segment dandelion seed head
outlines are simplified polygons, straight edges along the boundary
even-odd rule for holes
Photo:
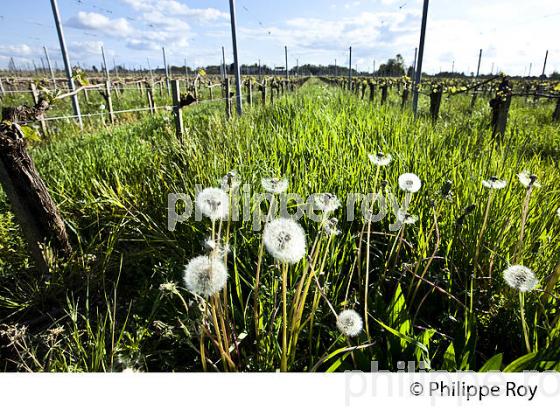
[[[215,255],[223,257],[230,252],[230,248],[228,243],[220,243],[210,238],[207,238],[204,242],[204,246],[209,250],[214,252],[214,256]]]
[[[541,186],[539,182],[537,182],[537,176],[533,174],[526,170],[524,170],[524,171],[518,174],[517,175],[519,179],[519,181],[523,186],[527,188],[532,187],[540,188]]]
[[[338,222],[337,218],[329,218],[331,219],[327,220],[324,226],[325,233],[328,235],[333,235],[335,236],[340,234],[341,232],[338,228],[337,226]]]
[[[488,180],[483,180],[482,183],[483,186],[489,189],[502,189],[506,187],[507,183],[505,180],[499,180],[496,176],[492,176],[487,179]]]
[[[389,154],[386,155],[381,152],[376,153],[378,154],[368,154],[369,159],[374,165],[379,166],[385,166],[389,165],[392,161],[392,156]]]
[[[355,310],[349,309],[343,311],[339,313],[336,324],[340,332],[345,335],[352,337],[356,336],[361,333],[363,326],[363,322],[361,317]]]
[[[422,184],[421,181],[417,175],[413,173],[406,173],[399,176],[398,181],[400,189],[406,192],[414,193],[420,190]]]
[[[509,286],[522,292],[527,292],[532,290],[538,285],[538,280],[532,270],[524,266],[520,265],[512,265],[506,269],[503,273],[504,280]]]
[[[306,239],[304,230],[298,223],[290,219],[284,218],[279,218],[267,223],[263,232],[263,238],[264,244],[268,252],[279,262],[292,264],[296,263],[305,256],[306,248]]]
[[[397,219],[403,223],[406,224],[415,224],[418,220],[418,216],[410,214],[404,210],[400,209],[397,212]]]
[[[286,191],[288,187],[288,183],[287,179],[281,178],[264,178],[261,180],[261,184],[264,190],[270,193],[279,194]]]
[[[327,213],[333,212],[341,206],[340,200],[333,194],[327,193],[320,194],[314,195],[314,202],[317,209]]]
[[[138,369],[133,368],[131,367],[127,367],[122,370],[122,373],[129,374],[137,373],[141,373],[142,372]]]
[[[241,184],[241,182],[235,171],[230,171],[222,178],[221,185],[221,189],[228,193],[233,192],[238,189]]]
[[[194,258],[186,265],[184,273],[184,281],[188,290],[203,297],[208,297],[213,295],[223,289],[227,281],[227,269],[221,259],[215,257],[199,256]]]
[[[160,284],[159,289],[162,293],[167,294],[174,294],[178,293],[177,287],[176,283],[172,282],[167,282]]]
[[[560,207],[559,207],[556,212],[556,214],[560,219]]]
[[[196,201],[196,205],[202,214],[214,221],[227,218],[229,213],[229,198],[227,194],[224,190],[217,188],[206,188],[197,195]]]

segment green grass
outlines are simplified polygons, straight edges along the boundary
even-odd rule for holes
[[[397,183],[400,173],[415,172],[424,184],[413,197],[410,212],[420,217],[416,224],[406,227],[396,252],[395,233],[388,231],[394,215],[372,225],[369,267],[369,333],[347,340],[336,330],[336,319],[325,299],[338,311],[351,307],[364,316],[365,245],[357,252],[364,220],[346,221],[345,208],[336,211],[342,233],[329,243],[323,235],[317,240],[322,275],[317,276],[325,295],[312,282],[303,317],[310,319],[302,329],[289,362],[289,370],[320,370],[369,369],[371,360],[379,361],[381,367],[395,370],[398,360],[427,360],[433,369],[480,369],[492,356],[503,354],[486,367],[501,368],[527,353],[522,337],[518,295],[504,284],[501,273],[514,260],[525,190],[515,176],[526,168],[537,175],[542,186],[532,192],[520,262],[537,272],[540,288],[526,295],[525,306],[533,354],[523,366],[530,368],[554,367],[560,341],[558,283],[560,220],[555,213],[560,204],[559,184],[560,128],[550,122],[553,105],[542,100],[535,104],[516,98],[512,106],[507,134],[502,141],[492,141],[488,127],[490,113],[486,100],[480,98],[473,112],[468,112],[470,96],[444,98],[440,120],[434,125],[422,114],[428,112],[427,99],[421,98],[419,120],[400,108],[399,97],[394,91],[385,107],[372,103],[313,79],[296,92],[278,100],[274,106],[250,108],[243,117],[226,121],[221,103],[203,104],[185,109],[186,142],[178,143],[167,112],[132,123],[82,134],[73,131],[32,148],[32,157],[69,226],[76,255],[44,278],[34,271],[4,197],[0,201],[0,311],[4,324],[29,326],[25,336],[0,350],[4,369],[79,371],[108,371],[131,367],[146,371],[201,370],[198,332],[201,314],[195,298],[184,289],[181,271],[190,258],[204,253],[203,242],[209,231],[210,221],[181,223],[173,233],[167,230],[167,194],[182,191],[194,197],[196,184],[216,187],[224,174],[233,169],[259,193],[261,177],[284,176],[290,181],[289,191],[305,197],[313,193],[332,192],[344,202],[349,194],[376,192],[376,171],[366,154],[381,151],[392,154],[394,160],[378,176],[402,200]],[[231,356],[238,371],[274,370],[280,367],[279,269],[266,252],[261,273],[262,339],[254,344],[252,290],[261,233],[252,231],[250,222],[233,222],[231,228],[226,320],[239,341]],[[473,308],[465,310],[474,258],[489,193],[480,182],[493,174],[509,182],[506,188],[495,192],[487,226],[482,237]],[[295,296],[297,282],[309,264],[302,262],[289,269],[288,300]],[[175,281],[187,306],[174,293],[167,295],[158,290],[160,283]],[[206,338],[206,355],[222,371],[219,352]],[[318,237],[318,224],[304,218],[309,245]],[[453,182],[453,198],[442,199],[440,188],[447,179]],[[456,224],[468,205],[475,209]]]

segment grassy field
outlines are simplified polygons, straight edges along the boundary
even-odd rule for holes
[[[38,168],[67,223],[76,254],[45,278],[35,272],[5,198],[0,192],[0,305],[1,329],[0,366],[5,370],[62,371],[195,371],[204,370],[273,371],[281,367],[293,371],[369,370],[371,360],[377,360],[381,368],[396,370],[398,360],[425,360],[431,369],[464,370],[558,368],[560,337],[559,285],[560,269],[560,167],[560,127],[551,123],[552,103],[513,99],[507,135],[498,141],[490,139],[488,102],[480,97],[474,110],[469,112],[470,96],[460,95],[444,100],[440,119],[434,126],[427,116],[428,98],[421,99],[419,120],[400,108],[400,98],[395,93],[383,107],[316,80],[309,81],[298,91],[281,98],[272,106],[250,108],[243,117],[227,120],[220,102],[185,108],[186,137],[183,145],[176,140],[170,113],[165,112],[133,123],[81,133],[70,130],[47,142],[34,145],[31,152]],[[262,192],[261,178],[284,177],[289,181],[288,191],[306,197],[314,193],[333,193],[344,205],[350,193],[392,192],[402,201],[406,194],[399,190],[398,176],[414,172],[422,182],[421,190],[411,195],[409,212],[419,219],[393,233],[394,214],[370,225],[360,216],[349,222],[345,205],[330,215],[338,218],[340,235],[328,235],[321,224],[304,217],[300,222],[306,232],[308,257],[288,267],[261,250],[262,233],[253,231],[251,222],[223,222],[222,238],[231,249],[224,257],[229,275],[225,290],[207,301],[185,290],[183,268],[193,257],[207,253],[204,242],[213,230],[211,220],[181,222],[173,233],[167,229],[169,192],[195,194],[195,184],[215,188],[232,169],[255,192]],[[538,287],[522,294],[506,285],[501,272],[515,264],[528,266],[538,277]],[[352,337],[340,334],[335,313],[354,308],[364,321],[364,330]],[[527,189],[516,176],[526,169],[537,176],[540,186]],[[394,159],[387,167],[376,167],[367,157],[381,151]],[[282,296],[287,299],[288,350],[283,347]],[[481,182],[494,175],[508,183],[504,189],[486,189]],[[260,270],[260,291],[255,299],[255,271]],[[449,179],[452,193],[441,192]]]

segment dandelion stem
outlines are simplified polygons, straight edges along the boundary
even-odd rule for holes
[[[491,188],[490,190],[487,203],[485,211],[482,225],[478,235],[476,244],[475,253],[473,261],[473,272],[470,283],[469,302],[469,311],[465,313],[470,317],[473,313],[474,303],[474,285],[477,278],[478,264],[482,243],[487,226],[493,197],[493,191]],[[468,331],[467,327],[469,326],[470,321],[466,316],[465,321],[465,335]]]
[[[281,364],[280,369],[283,373],[287,371],[287,282],[288,264],[284,263],[282,266],[282,341]]]
[[[524,296],[522,292],[519,292],[520,311],[521,321],[524,338],[525,343],[527,351],[529,354],[531,351],[531,347],[529,339],[528,328],[528,327],[525,316],[524,307]]]
[[[513,260],[514,263],[521,263],[523,256],[523,244],[524,236],[528,214],[529,208],[530,199],[532,192],[533,185],[529,185],[527,189],[525,198],[522,206],[521,221],[520,231],[517,245]]]
[[[364,310],[365,326],[366,334],[369,340],[370,336],[369,332],[368,315],[367,317],[368,305],[369,277],[370,271],[370,248],[371,226],[372,215],[371,214],[373,210],[373,200],[369,208],[369,213],[367,216],[368,220],[367,221],[366,248],[366,267],[364,287]],[[376,192],[378,177],[379,177],[380,167],[378,166],[376,170],[376,174],[374,182],[374,192]],[[360,250],[361,248],[361,237],[360,239]]]
[[[257,358],[258,356],[258,347],[260,324],[260,304],[259,297],[260,275],[261,268],[264,251],[264,239],[262,238],[259,246],[258,255],[257,265],[255,275],[255,281],[253,295],[254,302],[253,305],[254,317],[255,335],[255,339],[257,342]],[[266,224],[270,219],[271,215],[274,208],[274,198],[276,197],[272,196],[270,201],[268,213],[267,212]]]

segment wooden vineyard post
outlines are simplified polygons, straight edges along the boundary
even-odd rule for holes
[[[370,79],[369,86],[370,92],[369,96],[370,102],[372,102],[374,101],[375,91],[375,83],[371,80]]]
[[[146,86],[146,91],[149,109],[151,114],[155,114],[155,106],[153,94],[153,89],[151,84],[150,84]]]
[[[183,140],[183,122],[181,105],[180,88],[180,83],[179,85],[180,80],[171,80],[171,87],[173,103],[173,111],[175,119],[176,134],[177,138],[181,141]]]
[[[212,84],[209,84],[208,86],[209,94],[209,98],[211,102],[213,99],[213,89]]]
[[[475,107],[476,102],[478,93],[478,87],[473,88],[473,93],[470,106],[471,110]],[[475,80],[478,80],[480,73],[480,69],[482,53],[483,49],[480,49],[479,52],[478,60],[477,69]]]
[[[555,122],[560,122],[560,95],[556,100],[555,110],[554,111],[552,117],[552,121]]]
[[[117,101],[121,101],[120,100],[121,95],[120,97],[121,90],[120,92],[120,87],[119,83],[116,83],[114,87],[112,87],[112,89],[114,93],[117,100]]]
[[[253,82],[250,78],[249,80],[248,87],[248,105],[251,106],[252,106],[253,102]]]
[[[274,80],[275,79],[273,79],[270,84],[270,102],[272,106],[274,103],[274,91],[276,84]]]
[[[51,259],[50,255],[62,257],[69,256],[72,250],[63,221],[58,210],[26,149],[26,141],[23,133],[17,124],[0,123],[0,182],[8,198],[14,213],[20,224],[32,256],[41,272],[48,273]]]
[[[230,83],[229,78],[224,79],[225,96],[225,100],[226,116],[228,119],[231,118],[232,113],[231,110],[231,104],[230,87]]]
[[[362,82],[360,87],[361,91],[361,99],[364,99],[365,96],[366,84],[365,82]]]
[[[409,88],[408,84],[404,84],[404,87],[402,92],[401,109],[404,109],[408,101],[409,95]]]
[[[261,87],[262,105],[266,105],[266,83],[267,83],[266,79],[263,79]]]
[[[381,105],[384,105],[387,99],[388,95],[388,85],[385,81],[381,86]]]
[[[113,124],[115,123],[115,117],[113,109],[112,99],[111,92],[111,84],[110,80],[106,80],[105,85],[107,108],[109,113],[109,117],[112,125]]]
[[[30,84],[33,98],[34,105],[37,107],[40,103],[39,93],[36,86],[34,82]],[[44,136],[47,136],[48,131],[46,122],[44,119],[44,114],[40,114],[38,118],[40,122],[41,129]]]
[[[3,97],[5,95],[5,91],[3,83],[1,77],[0,80],[0,97]]]
[[[90,104],[88,89],[86,88],[83,89],[84,93],[84,96],[86,103]]]
[[[430,96],[430,112],[432,120],[435,124],[439,116],[443,92],[443,87],[438,85],[433,87]]]
[[[512,95],[512,90],[508,80],[505,77],[500,84],[494,98],[489,103],[492,110],[492,139],[497,137],[501,139],[505,136],[505,132],[508,118]]]

